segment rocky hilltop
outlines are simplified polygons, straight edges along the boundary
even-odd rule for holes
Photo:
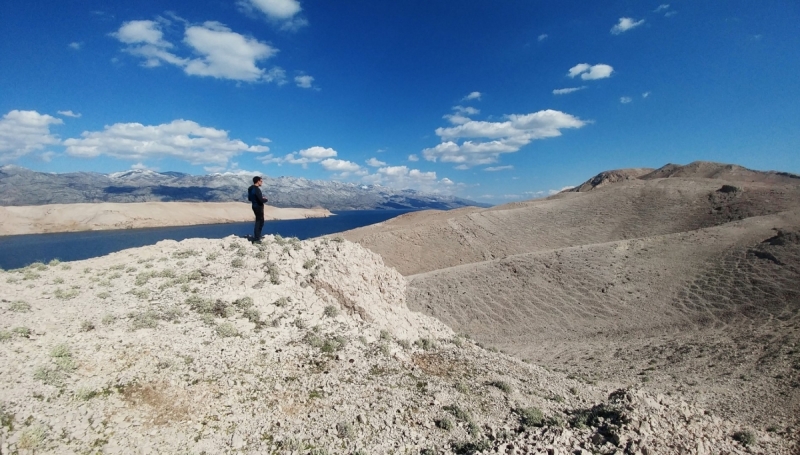
[[[258,246],[239,239],[168,241],[80,262],[40,264],[0,274],[0,453],[158,453],[417,454],[532,453],[568,454],[791,453],[791,441],[786,433],[749,428],[667,395],[652,394],[639,387],[609,388],[486,349],[434,319],[409,310],[405,302],[406,280],[374,253],[340,238],[301,241],[270,236]]]
[[[137,170],[108,174],[84,172],[58,174],[37,172],[11,165],[0,166],[0,205],[9,206],[106,202],[147,202],[151,201],[218,202],[246,202],[246,190],[252,183],[252,175],[232,174],[192,175],[174,172],[157,172],[146,170]],[[363,185],[289,177],[265,177],[262,189],[272,205],[281,208],[306,208],[323,207],[329,210],[404,209],[449,209],[467,206],[487,206],[476,202],[451,196],[420,192],[413,190],[398,190],[378,185]]]

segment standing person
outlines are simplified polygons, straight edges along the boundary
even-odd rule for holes
[[[263,182],[261,176],[255,176],[253,179],[253,184],[248,189],[248,199],[252,205],[252,209],[255,215],[255,219],[254,234],[252,240],[254,242],[261,242],[261,234],[264,223],[264,204],[269,200],[263,196],[260,188]]]

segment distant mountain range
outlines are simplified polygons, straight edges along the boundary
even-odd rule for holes
[[[134,170],[109,174],[87,172],[65,173],[42,173],[11,165],[0,166],[0,206],[39,205],[61,203],[182,201],[214,202],[246,201],[246,190],[252,183],[252,176],[228,173],[196,176],[177,172],[156,172],[148,170]],[[365,185],[289,177],[265,178],[261,189],[274,207],[323,207],[330,210],[398,209],[450,209],[468,206],[488,207],[489,205],[461,198],[411,190],[398,190],[378,185]]]

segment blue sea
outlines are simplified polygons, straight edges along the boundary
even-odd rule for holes
[[[239,223],[136,229],[8,236],[0,236],[0,268],[6,270],[23,267],[37,261],[46,262],[56,259],[63,261],[71,261],[97,257],[125,249],[151,245],[166,239],[179,241],[189,238],[205,238],[218,239],[233,235],[240,236],[253,235],[253,222]],[[381,222],[411,211],[412,210],[360,210],[358,211],[336,211],[334,216],[326,218],[312,218],[296,220],[266,221],[262,234],[279,234],[284,237],[297,237],[301,240],[344,231]]]

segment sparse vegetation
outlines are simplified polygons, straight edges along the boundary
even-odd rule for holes
[[[336,426],[337,434],[339,438],[346,439],[351,439],[355,437],[355,430],[352,424],[348,422],[339,422]]]
[[[516,412],[520,418],[520,422],[527,427],[541,427],[544,423],[544,416],[542,412],[539,408],[533,407],[528,407],[517,409]]]
[[[58,287],[54,292],[54,296],[59,299],[63,300],[67,300],[75,298],[79,295],[79,289],[72,288],[68,290],[64,290]]]
[[[415,347],[416,346],[420,348],[427,351],[432,350],[436,348],[436,344],[435,343],[432,339],[426,338],[421,338],[414,342]]]
[[[148,329],[153,329],[158,327],[159,314],[153,310],[147,310],[129,314],[129,318],[131,321],[131,330]]]
[[[435,420],[435,425],[439,428],[446,431],[451,431],[454,426],[452,421],[447,417],[442,417],[442,418]]]
[[[80,326],[80,330],[83,332],[87,332],[95,329],[95,326],[93,322],[88,320],[83,320]]]
[[[15,301],[14,303],[13,301],[9,307],[10,312],[11,311],[18,312],[28,312],[31,310],[31,306],[29,303],[22,301]]]
[[[323,311],[323,315],[326,317],[334,318],[338,316],[339,314],[339,309],[333,305],[329,305],[325,307]]]
[[[238,258],[234,258],[231,263],[231,266],[235,268],[243,268],[245,264],[244,263],[244,259],[236,257]]]
[[[504,381],[500,380],[496,380],[489,383],[489,385],[497,388],[507,394],[512,392],[512,388],[511,385]]]
[[[305,261],[303,265],[303,268],[308,270],[313,268],[316,264],[316,259],[309,259]]]
[[[216,326],[215,330],[218,335],[224,338],[240,336],[241,335],[236,327],[232,323],[228,322],[224,322]]]
[[[37,425],[32,427],[26,428],[22,433],[17,443],[17,444],[20,449],[34,451],[42,445],[46,436],[46,430],[41,426]]]

